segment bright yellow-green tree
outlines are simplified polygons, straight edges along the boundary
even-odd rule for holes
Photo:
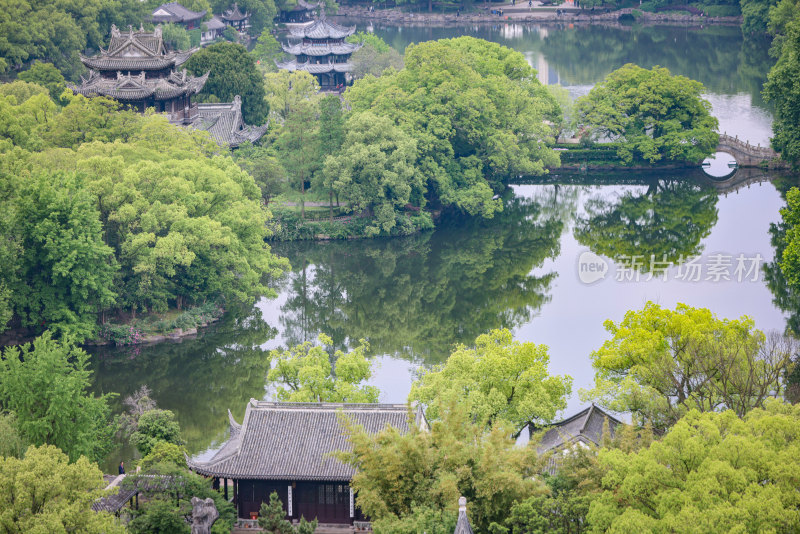
[[[762,409],[753,409],[742,419],[731,411],[714,413],[692,410],[673,426],[661,440],[638,452],[627,452],[617,449],[604,449],[599,452],[599,463],[608,470],[603,479],[603,493],[591,503],[588,518],[593,533],[676,532],[712,534],[745,533],[792,533],[800,531],[800,493],[796,490],[800,484],[800,406],[790,406],[772,398]]]
[[[68,457],[54,446],[30,447],[22,459],[11,457],[0,457],[0,534],[26,533],[31,534],[78,533],[85,534],[124,534],[127,530],[108,512],[96,512],[91,509],[92,503],[104,494],[102,489],[105,485],[101,471],[84,457],[70,464]]]
[[[476,338],[474,347],[459,345],[444,364],[428,370],[422,370],[419,379],[413,384],[408,400],[418,401],[427,407],[426,415],[434,420],[442,417],[441,400],[455,394],[468,406],[473,417],[490,425],[497,422],[503,422],[509,424],[517,436],[529,422],[542,423],[551,422],[559,410],[566,408],[566,399],[571,391],[571,376],[551,376],[548,371],[549,357],[547,346],[513,341],[511,332],[506,329],[497,329]]]

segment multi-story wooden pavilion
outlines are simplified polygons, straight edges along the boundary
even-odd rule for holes
[[[237,31],[242,32],[246,31],[250,26],[250,15],[247,11],[243,12],[239,9],[238,4],[234,3],[231,8],[220,15],[220,18],[226,25],[234,27]]]
[[[203,87],[209,74],[197,77],[188,75],[185,70],[179,71],[175,70],[186,62],[197,49],[193,49],[186,52],[168,52],[165,47],[160,26],[152,32],[130,30],[124,33],[112,24],[110,46],[93,57],[81,56],[81,61],[90,71],[88,77],[83,77],[80,85],[70,87],[74,92],[87,96],[104,96],[112,98],[141,112],[151,107],[157,111],[167,113],[171,122],[179,124],[188,124],[197,117],[197,105],[191,100]]]
[[[388,425],[407,432],[409,424],[426,425],[422,412],[413,413],[407,405],[389,404],[304,403],[263,402],[251,399],[241,425],[230,416],[230,437],[209,461],[188,461],[189,467],[197,473],[218,479],[227,494],[228,480],[233,480],[233,497],[240,519],[252,519],[257,517],[262,502],[269,502],[269,496],[273,491],[278,493],[284,505],[287,520],[298,519],[302,516],[309,520],[318,519],[319,523],[350,524],[364,519],[354,502],[354,496],[349,484],[355,469],[329,456],[332,452],[350,449],[339,419],[340,415],[349,417],[369,432],[376,433]]]
[[[345,42],[345,38],[355,33],[355,26],[346,27],[327,21],[324,15],[319,20],[308,26],[290,28],[290,43],[282,45],[284,51],[295,56],[294,60],[276,63],[279,68],[291,71],[302,70],[310,73],[316,77],[322,90],[327,91],[339,90],[345,87],[348,81],[347,74],[352,71],[352,64],[349,59],[352,54],[363,45]]]

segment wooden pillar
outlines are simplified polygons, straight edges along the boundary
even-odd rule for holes
[[[228,482],[226,478],[223,478],[224,494],[224,498],[227,502],[228,500]]]
[[[233,479],[233,504],[238,507],[238,481],[237,479]]]

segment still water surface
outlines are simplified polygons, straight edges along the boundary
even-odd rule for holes
[[[435,231],[407,238],[321,243],[279,243],[273,249],[290,260],[294,270],[277,284],[280,297],[230,315],[196,339],[147,347],[94,350],[95,389],[119,392],[123,398],[145,383],[151,387],[159,406],[176,412],[191,453],[201,453],[226,438],[228,408],[240,420],[248,398],[266,398],[265,377],[269,364],[266,350],[315,338],[320,331],[331,335],[337,347],[345,349],[365,337],[379,366],[372,382],[382,390],[382,402],[404,402],[416,367],[441,363],[455,343],[468,343],[491,328],[510,327],[516,339],[549,345],[552,372],[573,375],[575,392],[592,384],[589,354],[605,341],[604,319],[620,320],[626,310],[641,308],[648,299],[672,308],[678,302],[709,308],[722,317],[752,316],[761,330],[784,329],[785,316],[775,305],[761,268],[747,273],[756,261],[759,267],[773,260],[769,226],[778,220],[788,182],[782,178],[723,193],[700,186],[696,173],[646,176],[585,174],[556,176],[511,187],[504,196],[505,210],[492,221],[451,221]],[[661,66],[704,82],[721,130],[762,145],[769,141],[771,117],[759,94],[769,66],[766,42],[743,40],[739,28],[652,27],[648,28],[548,27],[505,25],[454,28],[374,27],[370,29],[401,51],[411,42],[470,34],[503,44],[523,52],[545,83],[559,83],[578,96],[625,62]],[[606,265],[605,277],[588,284],[579,277],[579,258],[595,261],[584,252],[599,254],[599,265]],[[630,262],[648,261],[651,254],[675,264],[652,275]],[[130,449],[121,449],[108,459],[109,468],[131,455]],[[702,272],[689,271],[684,259],[695,256]],[[576,392],[570,401],[570,412],[582,406]]]

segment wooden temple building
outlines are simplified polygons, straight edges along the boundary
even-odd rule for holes
[[[207,11],[195,12],[188,9],[176,2],[172,2],[161,5],[154,10],[151,15],[151,21],[155,24],[171,23],[183,26],[186,30],[190,30],[200,28]]]
[[[110,46],[97,55],[90,57],[81,56],[81,60],[90,71],[88,77],[82,77],[80,85],[69,85],[74,92],[88,97],[103,96],[114,99],[127,106],[140,112],[152,107],[157,112],[165,113],[173,124],[189,126],[209,131],[214,139],[221,145],[234,147],[246,141],[256,142],[266,131],[267,126],[252,127],[243,124],[241,110],[241,99],[237,96],[233,103],[217,104],[197,104],[192,98],[201,91],[209,75],[191,76],[184,70],[176,71],[198,48],[184,52],[171,52],[166,50],[160,25],[152,32],[130,29],[125,33],[112,25]]]
[[[280,10],[276,19],[277,22],[286,24],[288,28],[294,25],[311,25],[314,21],[313,13],[319,4],[315,3],[310,3],[304,0],[297,0],[296,4],[290,8]]]
[[[227,10],[220,15],[220,18],[225,25],[234,27],[239,32],[245,32],[250,26],[250,15],[247,11],[243,12],[239,9],[238,4],[234,3],[231,8]]]
[[[352,54],[363,45],[345,42],[345,38],[355,33],[355,26],[346,27],[327,21],[323,13],[321,18],[310,25],[290,28],[290,43],[282,45],[284,51],[295,56],[294,60],[276,63],[279,68],[291,71],[302,70],[308,72],[316,77],[322,90],[327,91],[342,90],[348,82],[348,75],[352,70],[352,64],[349,59]]]
[[[339,419],[342,415],[350,418],[370,432],[377,433],[388,425],[407,432],[410,423],[428,428],[421,410],[413,414],[407,405],[389,404],[304,403],[267,402],[250,399],[241,425],[230,416],[230,437],[209,461],[187,460],[190,469],[200,474],[215,478],[221,483],[227,498],[228,480],[233,481],[233,500],[240,519],[249,520],[256,518],[262,502],[269,502],[269,496],[273,491],[278,493],[289,520],[304,518],[326,524],[350,524],[364,520],[363,515],[355,505],[353,492],[349,485],[355,471],[328,454],[350,448]]]

